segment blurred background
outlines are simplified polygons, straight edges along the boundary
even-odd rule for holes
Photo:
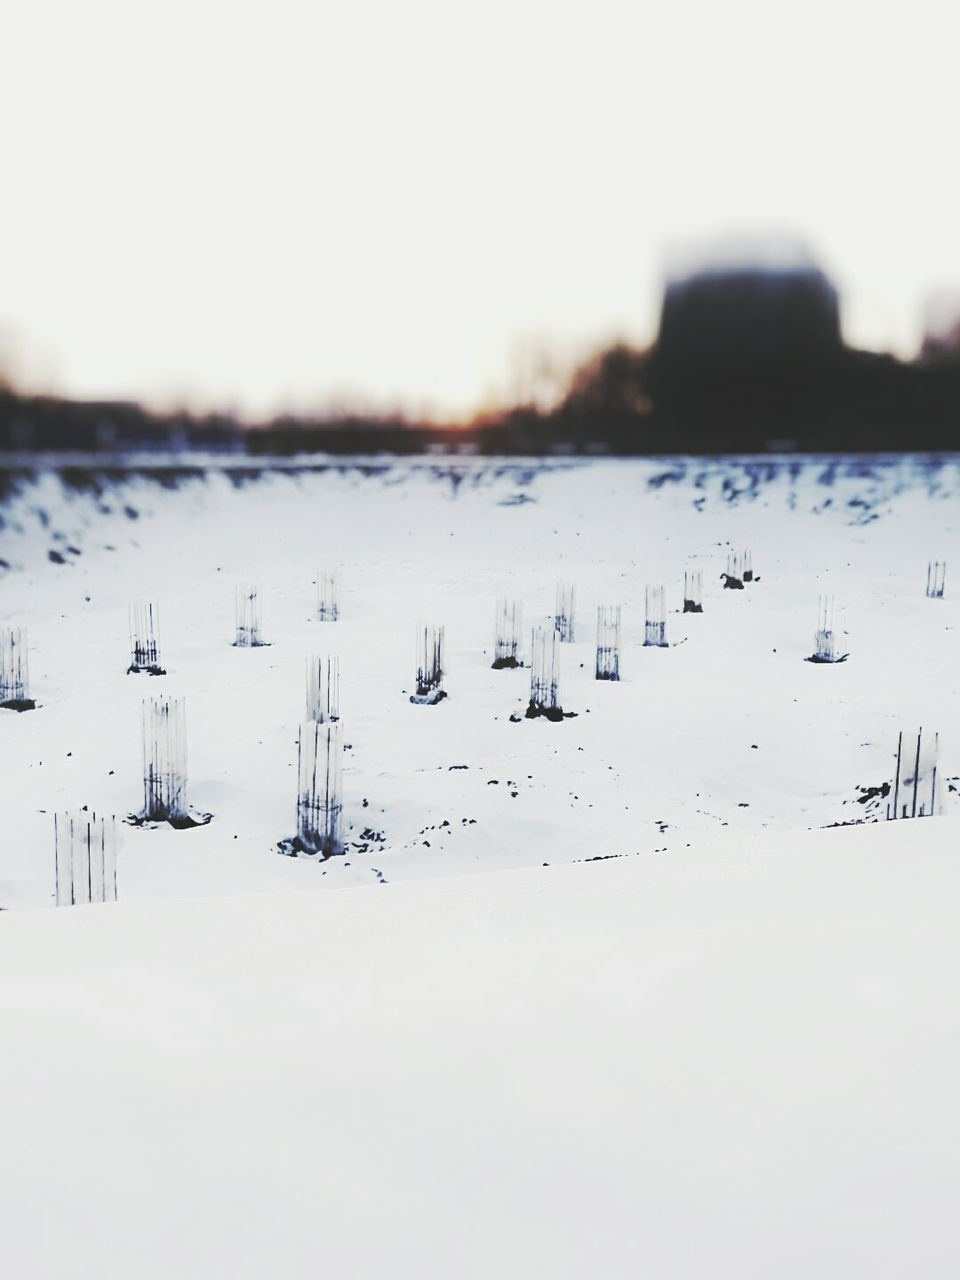
[[[956,9],[946,4],[809,3],[800,10],[767,2],[567,5],[528,0],[461,6],[434,0],[248,4],[171,0],[163,6],[32,1],[5,16],[3,200],[0,216],[0,451],[190,449],[244,451],[598,453],[954,449],[960,445],[960,187],[956,159]]]

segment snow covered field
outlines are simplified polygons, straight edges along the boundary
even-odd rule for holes
[[[0,518],[0,626],[27,626],[35,712],[0,712],[0,775],[3,781],[0,907],[43,905],[53,901],[53,812],[83,807],[123,816],[143,807],[139,704],[162,691],[187,697],[190,804],[215,815],[209,826],[190,830],[120,828],[119,880],[121,900],[342,886],[698,848],[719,835],[809,829],[872,815],[857,791],[891,779],[899,729],[940,731],[943,807],[956,811],[960,734],[960,595],[948,573],[945,599],[924,598],[928,559],[960,566],[960,462],[807,459],[504,462],[439,459],[282,469],[8,475]],[[324,864],[280,857],[276,842],[295,833],[296,747],[308,653],[341,655],[348,853]],[[492,671],[494,607],[498,595],[522,597],[526,629],[550,616],[558,579],[577,584],[577,639],[561,649],[560,701],[575,719],[512,722],[528,701],[529,671]],[[416,621],[445,624],[449,697],[436,707],[411,706]],[[134,601],[158,602],[164,677],[128,676],[127,606]],[[619,684],[592,679],[596,608],[601,602],[624,605],[624,641]],[[845,609],[850,659],[836,667],[807,664],[821,593]],[[233,588],[241,581],[261,586],[267,648],[233,648]],[[670,649],[643,649],[643,591],[646,583],[666,584]],[[342,573],[341,621],[315,621],[316,575],[334,569]],[[759,580],[742,591],[723,591],[728,546],[750,548]],[[704,613],[680,614],[683,570],[703,569]]]
[[[121,826],[118,904],[66,911],[0,910],[0,1193],[3,1263],[18,1280],[208,1280],[212,1277],[656,1277],[661,1280],[953,1279],[960,1265],[953,1213],[960,1163],[957,893],[960,889],[960,595],[924,598],[928,559],[960,564],[960,462],[770,460],[519,463],[454,460],[257,470],[194,469],[0,476],[0,627],[28,627],[34,712],[0,711],[0,908],[44,907],[53,901],[53,812],[83,807],[123,816],[142,808],[140,699],[164,690],[187,699],[190,804],[214,818],[194,830]],[[276,842],[295,833],[296,747],[308,653],[341,655],[348,853],[324,863],[279,856]],[[496,597],[522,597],[527,627],[550,618],[558,579],[577,583],[576,641],[561,648],[561,723],[524,719],[530,672],[491,669]],[[897,732],[940,731],[940,818],[887,824],[867,791],[893,778]],[[449,698],[435,706],[412,706],[415,622],[445,624]],[[159,602],[162,677],[128,675],[127,605]],[[621,682],[592,679],[596,605],[624,605]],[[845,609],[848,662],[810,664],[819,595]],[[260,585],[267,648],[234,649],[234,586]],[[666,584],[669,649],[642,647],[645,584]],[[315,621],[316,580],[330,569],[342,573],[341,621]],[[751,549],[759,581],[735,592],[720,586],[729,547]],[[704,614],[679,613],[684,568],[703,569]]]
[[[955,1212],[960,1166],[960,1023],[956,1001],[960,819],[938,819],[739,839],[701,850],[318,894],[306,892],[1,913],[0,1208],[4,1273],[20,1280],[209,1280],[213,1277],[455,1277],[770,1280],[953,1280],[960,1268]]]

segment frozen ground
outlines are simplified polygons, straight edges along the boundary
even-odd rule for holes
[[[960,819],[951,818],[738,838],[702,850],[327,893],[288,893],[1,914],[3,1050],[0,1054],[0,1209],[4,1273],[19,1280],[184,1280],[347,1277],[662,1280],[954,1280],[960,1269],[955,1213],[960,1167],[960,1027],[956,997]]]
[[[50,903],[53,892],[52,814],[82,807],[124,816],[142,806],[140,701],[164,690],[186,696],[191,804],[216,814],[210,826],[189,831],[122,829],[120,893],[124,900],[339,886],[699,848],[720,835],[803,829],[870,817],[856,790],[891,778],[898,729],[939,730],[945,808],[956,809],[960,732],[960,578],[960,466],[959,462],[794,459],[741,462],[670,460],[498,464],[477,460],[341,465],[292,471],[178,471],[7,475],[0,519],[0,624],[28,627],[35,712],[0,712],[0,776],[3,780],[0,908]],[[295,831],[296,734],[303,707],[304,657],[331,651],[341,654],[348,855],[324,865],[279,857],[275,843]],[[558,578],[578,584],[577,642],[561,650],[561,702],[578,716],[558,724],[509,720],[527,704],[529,671],[491,671],[494,607],[500,594],[523,598],[526,627],[551,615]],[[444,623],[448,646],[447,700],[435,707],[411,706],[415,621]],[[140,599],[159,602],[164,678],[127,676],[127,605]],[[623,681],[601,685],[592,679],[596,604],[624,604]],[[819,594],[827,592],[845,609],[850,660],[835,667],[809,665]],[[262,586],[267,649],[233,649],[233,587],[242,580]],[[669,650],[643,649],[643,587],[650,581],[667,587]],[[313,620],[317,573],[336,568],[342,573],[342,621],[324,625]],[[728,544],[750,547],[760,581],[739,593],[720,589]],[[679,614],[685,566],[703,568],[703,615]],[[950,564],[944,600],[924,598],[927,562],[936,557]]]

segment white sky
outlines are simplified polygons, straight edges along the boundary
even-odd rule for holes
[[[92,0],[0,0],[4,10],[0,83],[0,354],[22,377],[70,395],[143,397],[155,403],[234,407],[250,415],[352,395],[377,405],[460,413],[513,391],[518,369],[542,343],[568,358],[616,335],[642,343],[655,336],[664,253],[677,243],[730,231],[773,230],[800,233],[842,289],[845,335],[856,344],[913,354],[929,294],[960,279],[959,4],[861,2],[777,4],[772,0],[624,0],[492,0],[468,6],[449,0],[340,0],[336,3]]]

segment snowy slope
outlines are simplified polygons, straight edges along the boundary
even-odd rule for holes
[[[28,626],[36,713],[0,712],[0,773],[5,789],[0,865],[0,907],[50,903],[53,891],[52,813],[84,806],[121,816],[141,806],[140,700],[161,690],[187,697],[191,803],[216,815],[210,826],[189,832],[126,830],[119,860],[123,899],[337,886],[572,861],[601,854],[684,850],[729,831],[796,830],[859,818],[858,789],[890,779],[898,731],[922,725],[941,733],[944,778],[960,775],[960,591],[949,575],[945,600],[923,598],[927,561],[944,557],[960,573],[960,467],[956,460],[763,460],[752,462],[685,460],[507,463],[480,460],[389,462],[282,470],[39,475],[12,479],[0,520],[0,625]],[[303,712],[304,658],[330,650],[341,654],[345,808],[352,845],[349,856],[323,866],[277,857],[275,843],[295,830],[296,729]],[[509,721],[528,698],[528,671],[491,671],[495,600],[502,594],[523,599],[527,627],[550,616],[560,578],[578,584],[578,640],[561,651],[561,699],[578,716],[559,724]],[[437,707],[410,706],[416,620],[446,624],[449,698]],[[159,602],[165,678],[127,677],[127,604],[138,599]],[[592,680],[596,604],[624,604],[623,682],[615,686]],[[825,591],[845,607],[851,658],[836,668],[809,665],[819,595]],[[232,649],[234,585],[260,583],[268,649]],[[666,583],[671,649],[642,648],[645,583]],[[761,581],[742,593],[720,590],[728,544],[750,547]],[[317,573],[342,569],[342,622],[313,621]],[[678,614],[684,567],[703,568],[705,613]],[[365,852],[356,851],[365,828],[383,837]]]
[[[960,821],[946,818],[737,840],[700,850],[322,894],[292,893],[1,914],[0,1205],[4,1273],[22,1280],[136,1280],[286,1277],[656,1277],[661,1280],[953,1279],[960,1266],[954,1207],[960,1169],[960,1021],[957,1004]]]

